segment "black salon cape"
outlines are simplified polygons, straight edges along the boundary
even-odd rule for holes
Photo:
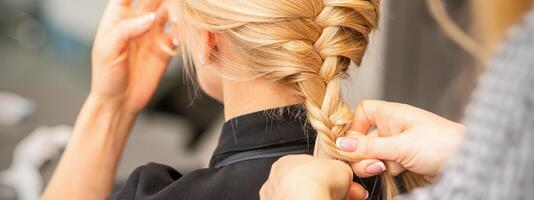
[[[209,200],[216,199],[227,200],[246,200],[259,199],[259,190],[268,177],[271,166],[280,156],[269,158],[259,158],[235,162],[221,167],[221,162],[225,162],[231,156],[245,152],[282,148],[303,145],[308,154],[312,154],[316,132],[307,125],[304,117],[294,116],[303,109],[299,106],[285,107],[282,115],[277,114],[280,109],[267,110],[241,116],[228,121],[224,124],[218,145],[211,159],[209,168],[197,170],[187,174],[183,175],[171,167],[155,163],[151,163],[138,167],[130,176],[123,187],[113,194],[109,199],[153,199],[162,200],[169,199],[190,200],[194,199]],[[381,184],[375,176],[374,178],[364,179],[355,178],[356,181],[364,185],[372,194],[370,199],[379,199]]]

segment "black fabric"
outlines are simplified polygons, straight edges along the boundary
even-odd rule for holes
[[[123,187],[122,187],[108,199],[227,199],[238,200],[259,199],[259,190],[268,177],[271,166],[279,157],[262,158],[239,160],[218,168],[221,162],[227,161],[237,154],[256,151],[269,151],[275,149],[282,149],[286,147],[299,146],[308,150],[307,154],[312,154],[316,133],[306,122],[301,105],[262,111],[238,117],[230,120],[224,124],[218,145],[211,159],[209,168],[196,170],[184,176],[172,168],[161,164],[151,163],[137,168],[130,176]],[[381,184],[377,177],[365,179],[354,178],[356,181],[364,185],[371,193],[371,199],[379,199]]]

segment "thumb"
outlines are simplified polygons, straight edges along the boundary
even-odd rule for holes
[[[349,189],[346,200],[347,199],[350,200],[365,200],[369,198],[369,194],[367,190],[361,185],[357,183],[353,182],[352,182],[349,187]]]
[[[384,137],[369,136],[361,135],[352,135],[344,137],[341,137],[336,140],[336,145],[340,152],[344,157],[352,159],[351,161],[356,162],[360,161],[364,159],[377,159],[391,161],[399,161],[404,157],[408,157],[406,149],[410,144],[405,142],[402,134],[400,135],[396,135]]]

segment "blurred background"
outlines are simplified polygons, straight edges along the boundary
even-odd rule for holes
[[[74,121],[89,90],[92,40],[96,31],[100,16],[107,0],[1,0],[0,5],[0,200],[23,199],[37,199],[42,189],[46,184],[69,137]],[[382,25],[374,35],[363,65],[351,71],[352,76],[344,85],[345,100],[353,104],[362,99],[383,99],[411,104],[437,113],[453,120],[460,120],[482,64],[467,53],[445,34],[431,16],[424,0],[406,1],[383,1]],[[223,122],[222,106],[204,94],[192,101],[192,90],[184,83],[180,59],[174,59],[149,107],[142,115],[135,126],[117,175],[116,184],[120,185],[134,168],[148,162],[157,162],[171,165],[183,172],[206,166],[217,141],[219,130]],[[501,0],[446,0],[445,4],[447,11],[456,23],[479,43],[491,52],[504,36],[507,28],[519,20],[522,12],[530,8],[532,0],[505,1]]]

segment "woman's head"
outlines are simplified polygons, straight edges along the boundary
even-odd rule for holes
[[[361,61],[367,45],[369,33],[376,27],[378,19],[378,3],[366,0],[335,0],[329,1],[315,0],[177,0],[179,9],[178,14],[184,43],[183,49],[187,52],[186,56],[194,62],[201,87],[211,95],[216,96],[217,90],[214,83],[221,80],[213,81],[214,76],[238,79],[246,79],[255,78],[278,81],[296,86],[314,82],[327,82],[338,79],[347,69],[351,60],[357,63]],[[320,90],[321,86],[312,85]]]
[[[178,4],[177,19],[181,30],[182,48],[187,66],[195,65],[195,73],[189,73],[197,76],[201,88],[212,97],[223,101],[222,83],[226,79],[245,80],[258,79],[271,81],[291,87],[304,103],[310,124],[317,130],[318,134],[314,153],[321,157],[344,159],[335,148],[335,138],[345,135],[353,115],[349,106],[340,97],[340,81],[352,62],[360,65],[369,41],[369,34],[378,27],[379,13],[379,0],[202,0],[177,0]]]
[[[226,78],[238,79],[259,79],[275,81],[293,87],[306,106],[311,124],[320,134],[318,145],[335,147],[333,142],[336,136],[343,135],[352,116],[349,107],[341,100],[339,82],[352,61],[359,64],[367,47],[369,35],[377,26],[379,14],[379,2],[374,0],[203,0],[178,0],[178,16],[182,32],[182,38],[185,43],[182,50],[187,52],[186,59],[195,64],[197,77],[202,89],[215,98],[222,99],[220,83]],[[328,155],[334,156],[335,151],[329,148]]]
[[[315,155],[328,158],[345,159],[342,153],[336,150],[334,141],[337,137],[345,135],[353,116],[350,108],[340,97],[340,81],[352,62],[360,65],[369,41],[369,34],[378,27],[379,13],[379,0],[208,0],[178,0],[178,19],[183,43],[182,50],[189,65],[194,64],[200,87],[211,96],[221,100],[223,92],[222,83],[229,79],[236,80],[265,80],[292,88],[304,104],[307,112],[309,122],[318,132],[315,148]],[[392,178],[387,183],[394,184]]]

